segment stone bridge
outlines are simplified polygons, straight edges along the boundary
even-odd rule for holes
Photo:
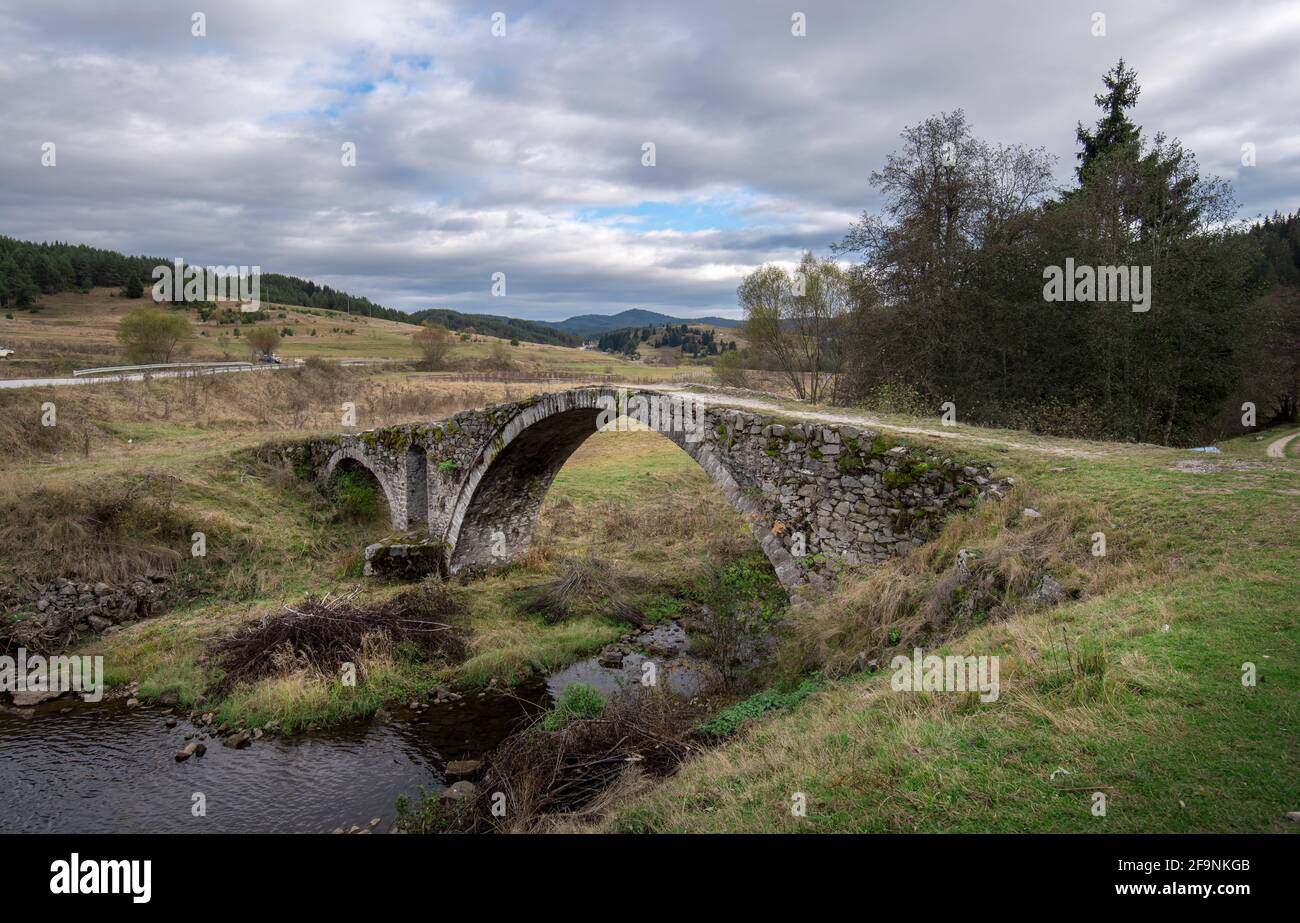
[[[279,447],[301,471],[326,486],[339,471],[363,469],[375,477],[386,499],[394,531],[421,533],[421,541],[435,548],[437,568],[445,575],[474,573],[526,553],[544,496],[565,460],[600,427],[629,428],[631,419],[665,435],[696,461],[745,520],[787,591],[802,592],[822,585],[842,567],[882,561],[926,540],[953,509],[973,506],[982,493],[1004,489],[990,480],[990,466],[962,464],[933,451],[896,445],[879,433],[848,426],[769,417],[702,402],[698,395],[589,386],[457,414],[442,421],[395,426]]]

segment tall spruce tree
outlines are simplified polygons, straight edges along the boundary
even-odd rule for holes
[[[1127,111],[1136,105],[1140,92],[1136,71],[1126,66],[1122,57],[1114,67],[1101,77],[1107,91],[1094,95],[1094,101],[1104,114],[1091,132],[1079,121],[1075,135],[1082,149],[1075,155],[1079,163],[1077,174],[1081,184],[1085,184],[1089,168],[1098,158],[1121,148],[1138,143],[1142,129],[1128,118]]]

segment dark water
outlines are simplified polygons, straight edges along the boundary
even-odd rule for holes
[[[393,826],[396,796],[442,786],[445,762],[483,754],[516,728],[548,698],[541,683],[506,695],[467,695],[457,702],[432,705],[422,712],[395,711],[391,719],[333,729],[326,735],[291,737],[265,736],[246,749],[234,750],[209,737],[205,755],[177,763],[173,755],[197,729],[183,718],[174,729],[165,728],[162,708],[128,708],[118,701],[89,705],[58,700],[29,710],[26,718],[12,708],[0,713],[0,832],[326,832],[379,818],[378,832]],[[193,817],[191,810],[196,791],[206,797],[206,817]]]
[[[176,728],[165,728],[166,708],[128,708],[120,699],[92,705],[67,697],[29,709],[0,707],[0,832],[327,832],[380,819],[377,833],[392,828],[397,796],[443,787],[446,762],[480,757],[541,712],[572,682],[588,682],[607,696],[640,683],[646,659],[654,660],[658,683],[679,694],[693,695],[710,687],[717,676],[709,665],[687,653],[687,634],[675,623],[664,623],[633,638],[620,667],[605,667],[595,657],[511,692],[465,693],[461,699],[416,710],[395,707],[387,719],[355,723],[313,735],[261,737],[246,749],[234,750],[209,737],[205,754],[177,763],[174,753],[186,744],[185,735],[202,732],[179,714]],[[206,817],[192,816],[195,792],[205,795]]]
[[[626,655],[618,667],[602,666],[598,657],[582,661],[547,677],[547,688],[556,699],[565,687],[575,682],[591,685],[607,697],[625,689],[640,685],[645,674],[644,666],[647,661],[653,661],[655,684],[679,695],[693,696],[715,686],[719,679],[717,671],[709,662],[688,653],[689,640],[684,629],[677,622],[665,622],[638,635],[630,644],[636,649]]]

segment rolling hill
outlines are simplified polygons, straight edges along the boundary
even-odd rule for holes
[[[687,323],[723,327],[736,327],[740,322],[736,320],[712,316],[696,318],[681,318],[643,309],[630,309],[611,315],[590,314],[575,316],[559,322],[537,322],[580,337],[590,337],[632,327]]]

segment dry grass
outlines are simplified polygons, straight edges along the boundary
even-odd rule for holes
[[[982,502],[972,513],[952,518],[936,538],[905,556],[859,572],[855,579],[843,579],[831,597],[791,621],[794,643],[786,649],[787,667],[797,673],[820,668],[833,675],[850,671],[865,655],[879,658],[892,649],[907,650],[923,645],[933,647],[984,622],[999,622],[1034,604],[1030,598],[1046,574],[1058,582],[1067,599],[1106,591],[1132,576],[1133,568],[1122,547],[1109,547],[1106,558],[1091,555],[1091,533],[1108,518],[1098,504],[1035,496],[1033,492],[1020,487],[1002,502]],[[1040,518],[1022,517],[1022,510],[1041,503]]]
[[[182,549],[188,551],[187,518],[175,503],[176,477],[147,472],[128,479],[101,480],[70,489],[43,489],[25,496],[0,500],[0,606],[10,607],[33,586],[63,575],[80,581],[116,583],[140,576],[172,574],[182,559]]]
[[[562,564],[560,577],[522,590],[522,611],[540,615],[549,625],[568,620],[576,611],[586,615],[602,615],[637,626],[643,625],[644,617],[626,598],[633,589],[625,578],[620,579],[607,563],[592,557],[568,559]]]
[[[541,559],[558,553],[575,556],[596,554],[609,562],[611,572],[640,575],[648,587],[657,584],[667,587],[704,572],[709,561],[732,559],[753,551],[757,544],[743,521],[697,464],[667,439],[658,433],[605,431],[593,435],[575,453],[557,477],[543,506],[532,544]]]
[[[69,292],[41,296],[39,312],[13,311],[14,318],[0,320],[0,339],[18,351],[5,370],[11,377],[29,377],[44,373],[65,374],[73,368],[88,365],[121,364],[122,349],[116,334],[121,317],[134,308],[153,304],[147,293],[141,300],[122,297],[116,287],[95,288],[85,294]],[[331,311],[265,303],[262,309],[267,318],[262,325],[291,329],[293,335],[285,338],[278,352],[289,357],[319,355],[354,358],[383,357],[413,359],[419,354],[410,339],[417,328],[410,324]],[[234,326],[218,324],[218,310],[208,322],[201,322],[196,311],[186,311],[192,331],[186,351],[189,358],[246,360],[250,352],[243,338],[233,336]]]
[[[272,372],[188,376],[183,378],[77,386],[0,390],[0,440],[9,447],[0,467],[11,468],[37,461],[75,461],[84,469],[85,461],[137,452],[141,443],[187,442],[220,433],[224,442],[211,448],[252,445],[273,435],[341,431],[343,401],[355,403],[359,428],[444,418],[462,410],[526,396],[521,386],[489,382],[467,384],[436,378],[399,379],[370,370],[310,361],[303,367]],[[54,405],[55,426],[42,425],[45,404]]]

